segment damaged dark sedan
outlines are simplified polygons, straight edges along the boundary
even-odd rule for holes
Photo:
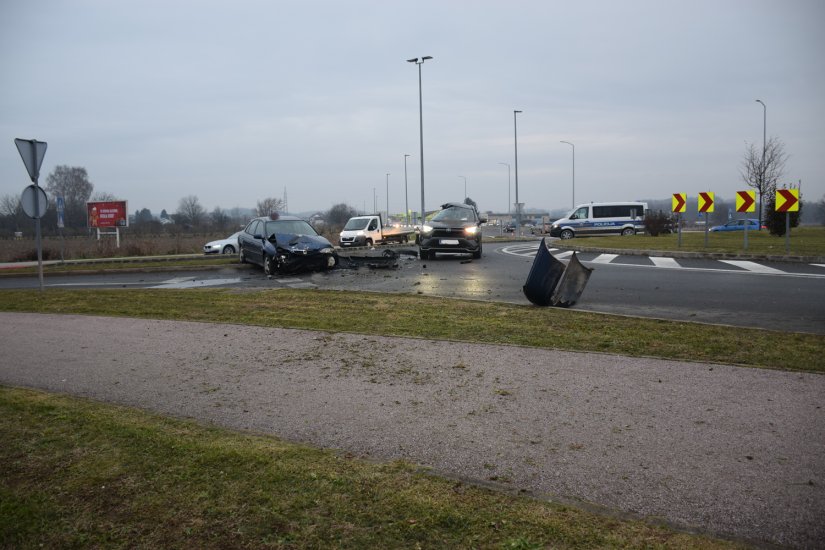
[[[304,271],[332,269],[338,263],[338,257],[333,246],[327,239],[319,235],[308,222],[298,217],[274,214],[268,217],[261,217],[251,220],[238,237],[240,262],[256,264],[262,266],[266,274],[271,276],[277,273],[294,273]]]

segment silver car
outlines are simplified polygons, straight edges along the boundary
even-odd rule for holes
[[[241,232],[239,231],[230,236],[225,239],[209,242],[204,245],[203,250],[205,254],[234,254],[239,251],[238,244],[238,237]]]

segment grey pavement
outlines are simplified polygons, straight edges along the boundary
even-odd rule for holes
[[[662,519],[680,527],[765,544],[815,548],[825,545],[825,379],[822,375],[528,348],[218,324],[78,316],[0,313],[0,384],[40,388],[256,432],[380,460],[403,459],[432,468],[436,473],[489,483],[556,501],[590,503],[615,511]]]

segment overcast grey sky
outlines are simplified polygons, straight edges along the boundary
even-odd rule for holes
[[[818,201],[825,193],[825,6],[823,0],[477,1],[350,1],[1,0],[0,11],[0,173],[0,195],[19,194],[30,181],[12,139],[35,138],[49,143],[40,182],[58,165],[85,166],[96,189],[129,201],[129,210],[175,211],[181,196],[197,195],[205,208],[253,207],[258,199],[287,193],[290,211],[324,210],[338,202],[372,210],[375,189],[379,210],[385,209],[388,172],[390,211],[404,210],[404,155],[408,154],[409,206],[417,211],[420,203],[418,72],[406,59],[430,55],[422,70],[426,208],[463,198],[465,175],[469,194],[483,210],[507,211],[507,162],[515,185],[513,109],[519,109],[519,198],[529,208],[570,208],[572,149],[560,139],[576,144],[576,202],[664,198],[675,192],[712,191],[727,199],[744,188],[738,172],[747,141],[762,144],[763,110],[756,98],[767,103],[767,135],[782,138],[789,156],[785,180],[802,183],[803,198]]]

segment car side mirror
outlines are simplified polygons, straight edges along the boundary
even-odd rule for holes
[[[484,217],[480,217],[479,220],[480,223],[486,223],[488,222],[488,218]]]
[[[264,237],[260,234],[257,234],[257,233],[253,235],[253,239],[258,240],[264,239],[262,238]]]

